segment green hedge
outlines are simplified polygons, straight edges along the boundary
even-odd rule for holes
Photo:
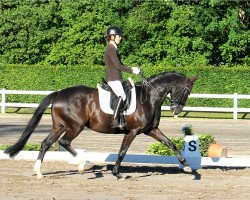
[[[101,82],[101,80],[104,75],[104,67],[99,65],[89,66],[85,65],[71,66],[32,65],[16,65],[0,64],[0,88],[5,88],[11,90],[58,90],[72,86],[83,84],[92,87],[96,87],[96,83]],[[146,77],[165,71],[176,71],[185,74],[189,77],[194,76],[198,76],[198,78],[193,89],[192,93],[231,94],[235,93],[242,94],[250,94],[250,68],[246,66],[236,67],[214,67],[210,66],[202,67],[170,67],[157,65],[159,66],[142,66],[142,68],[145,72]],[[232,100],[214,99],[216,100],[208,99],[189,99],[186,105],[205,106],[232,106],[233,102]],[[8,95],[6,100],[16,102],[39,102],[42,97],[40,96]],[[130,76],[136,81],[140,81],[139,76],[135,75],[125,74],[124,78]],[[250,107],[249,101],[240,100],[239,105]]]
[[[154,74],[160,71],[169,71],[174,70],[181,73],[185,74],[189,77],[198,76],[198,78],[193,88],[192,93],[205,94],[231,94],[235,93],[242,94],[250,94],[250,67],[246,66],[224,67],[204,66],[192,67],[175,67],[157,66],[155,67],[147,67],[146,71],[148,75],[149,74]],[[214,106],[218,107],[233,106],[233,100],[231,99],[189,99],[187,103],[188,106]],[[239,107],[250,107],[250,103],[249,100],[239,100]]]
[[[77,85],[84,84],[93,87],[95,87],[97,83],[101,81],[101,77],[103,76],[104,72],[104,67],[100,66],[67,66],[33,65],[0,65],[0,76],[1,80],[0,84],[0,88],[5,88],[11,90],[58,90],[72,86]],[[7,101],[19,102],[39,102],[43,96],[20,95],[7,95]]]

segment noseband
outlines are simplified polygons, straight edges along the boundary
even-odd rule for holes
[[[178,104],[179,106],[181,102],[180,102],[183,97],[186,90],[189,92],[190,95],[191,91],[187,86],[187,83],[185,86],[181,85],[180,86],[180,87],[175,93],[179,92],[181,89],[181,91],[178,95],[173,101],[171,98],[171,104],[173,108],[177,107]]]

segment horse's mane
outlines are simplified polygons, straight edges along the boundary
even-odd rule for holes
[[[154,79],[160,76],[170,75],[173,74],[187,78],[186,77],[186,75],[175,71],[164,71],[166,72],[157,73],[159,74],[154,74],[148,78],[145,79],[149,82]],[[135,84],[139,84],[140,86],[141,82],[141,81],[140,81]]]
[[[155,74],[148,78],[147,80],[149,81],[157,77],[162,76],[173,74],[185,77],[187,76],[183,74],[175,71],[170,71],[172,72],[162,72],[158,74]]]

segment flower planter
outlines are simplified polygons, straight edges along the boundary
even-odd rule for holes
[[[227,149],[219,144],[215,143],[214,143],[210,145],[208,149],[208,157],[227,157]]]

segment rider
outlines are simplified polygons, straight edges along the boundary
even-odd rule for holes
[[[129,73],[139,74],[141,70],[137,67],[132,67],[124,66],[121,62],[118,56],[117,50],[119,45],[122,38],[122,32],[120,28],[113,26],[112,26],[107,29],[106,34],[106,35],[108,42],[104,56],[104,60],[106,68],[105,73],[105,79],[108,84],[112,89],[116,95],[117,95],[118,99],[117,105],[116,105],[114,110],[113,121],[111,125],[112,128],[118,128],[123,129],[126,125],[124,121],[125,120],[120,120],[120,116],[122,115],[122,109],[124,100],[125,101],[126,97],[122,84],[122,71]]]

